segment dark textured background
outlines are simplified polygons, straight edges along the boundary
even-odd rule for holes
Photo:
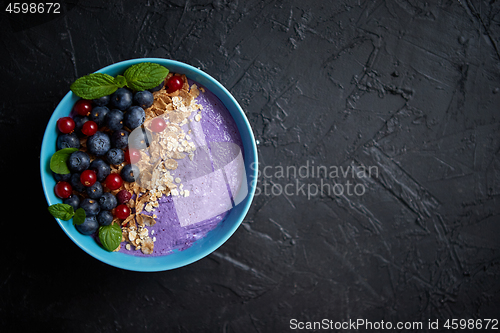
[[[36,322],[35,330],[55,332],[167,331],[192,332],[288,332],[290,319],[304,321],[364,319],[375,321],[422,321],[461,318],[500,318],[500,133],[500,2],[463,0],[311,1],[148,1],[73,1],[66,14],[43,23],[44,18],[7,15],[2,7],[0,52],[2,89],[0,104],[1,173],[3,182],[2,255],[0,274],[0,317],[3,328],[22,330]],[[53,110],[75,79],[114,62],[137,57],[161,57],[179,60],[201,68],[227,87],[243,107],[258,139],[261,166],[318,164],[329,166],[378,166],[379,177],[352,179],[367,189],[363,196],[258,196],[239,230],[217,252],[187,267],[161,273],[135,273],[106,266],[85,253],[70,241],[47,212],[38,174],[39,152],[44,129]],[[300,184],[318,184],[321,178],[299,179]],[[283,186],[298,179],[270,179]],[[340,178],[327,180],[344,185],[349,179]],[[16,209],[14,217],[4,213],[12,207]]]

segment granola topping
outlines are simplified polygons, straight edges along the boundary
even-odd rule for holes
[[[154,103],[150,108],[145,109],[146,119],[144,125],[147,130],[151,130],[151,120],[161,116],[167,125],[165,129],[158,133],[151,131],[151,141],[149,147],[140,151],[141,159],[136,164],[140,170],[140,178],[134,183],[124,184],[125,188],[133,192],[136,197],[128,202],[129,207],[135,209],[134,213],[121,222],[123,238],[127,243],[126,250],[140,250],[145,254],[153,253],[156,237],[150,237],[148,227],[156,224],[154,211],[159,207],[158,199],[164,196],[189,196],[189,190],[184,190],[181,178],[172,176],[171,172],[178,168],[178,161],[187,157],[192,161],[196,147],[192,140],[192,129],[184,129],[191,120],[200,121],[202,106],[196,103],[196,99],[199,95],[200,91],[204,92],[203,88],[198,89],[196,84],[189,86],[186,75],[179,75],[184,83],[183,88],[170,94],[164,88],[154,93]],[[174,74],[168,75],[167,80]]]

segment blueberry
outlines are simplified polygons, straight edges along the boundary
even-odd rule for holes
[[[123,180],[128,182],[132,182],[136,181],[139,178],[140,172],[139,168],[134,164],[126,164],[122,169],[120,174]]]
[[[75,225],[75,227],[81,234],[86,235],[91,235],[97,231],[99,227],[99,224],[95,216],[87,216],[82,224],[78,225]]]
[[[94,121],[97,125],[99,127],[104,126],[107,113],[109,112],[109,109],[105,106],[97,106],[92,109],[90,116],[90,120]]]
[[[110,105],[117,108],[121,110],[125,110],[131,106],[132,104],[133,97],[132,93],[129,89],[125,88],[119,88],[111,95],[110,100]]]
[[[150,107],[153,105],[154,99],[153,95],[150,91],[144,90],[146,91],[140,91],[136,93],[135,94],[133,99],[134,103],[140,106],[145,109]]]
[[[90,163],[90,159],[89,155],[82,151],[74,151],[69,157],[67,163],[67,165],[70,171],[75,172],[81,172],[89,168]]]
[[[112,148],[107,152],[106,157],[107,161],[111,164],[118,165],[124,162],[124,151],[118,148]]]
[[[119,130],[112,133],[111,137],[111,141],[112,147],[116,148],[123,149],[127,148],[128,144],[128,139],[129,135],[127,131],[123,130]]]
[[[98,200],[102,195],[103,193],[103,188],[101,183],[97,181],[96,181],[93,185],[86,188],[86,192],[89,198]]]
[[[69,182],[70,178],[71,178],[71,174],[70,173],[66,174],[59,174],[52,172],[53,177],[56,182],[63,181]]]
[[[123,112],[117,109],[113,109],[107,113],[106,120],[106,124],[109,129],[113,131],[119,130],[123,128],[123,119],[124,115]]]
[[[155,92],[160,90],[164,87],[165,83],[165,80],[163,81],[157,86],[148,90],[151,92]]]
[[[111,169],[108,163],[99,158],[93,160],[88,168],[96,172],[97,180],[97,181],[101,182],[104,181],[107,176],[111,173]]]
[[[97,216],[97,220],[99,224],[99,225],[104,226],[109,225],[112,223],[113,219],[113,215],[109,211],[105,210],[103,211],[101,211]]]
[[[81,182],[80,177],[80,173],[74,173],[71,175],[70,182],[70,183],[73,189],[74,190],[78,192],[85,192],[86,188]]]
[[[82,128],[84,123],[90,120],[89,119],[87,116],[83,116],[77,115],[73,117],[73,119],[75,122],[75,133],[79,136],[84,136],[84,135],[81,131]]]
[[[80,202],[80,206],[85,212],[87,217],[88,216],[95,216],[99,213],[100,209],[100,207],[97,201],[93,199],[89,198],[85,198]]]
[[[152,142],[152,137],[150,132],[141,127],[139,127],[132,131],[129,136],[129,146],[133,148],[140,149],[144,149],[148,147],[149,147],[150,142]]]
[[[80,203],[80,199],[78,195],[72,194],[71,196],[63,200],[63,203],[72,206],[74,211],[76,211],[78,208]]]
[[[143,108],[139,106],[133,106],[129,108],[128,108],[124,116],[123,121],[124,125],[130,129],[132,130],[140,126],[144,123],[145,119],[145,112]]]
[[[93,100],[93,101],[96,106],[104,106],[108,104],[110,100],[110,95],[109,95],[96,99]]]
[[[57,139],[56,146],[57,150],[65,148],[78,148],[80,147],[80,143],[79,139],[75,133],[71,133],[69,134],[60,134]]]
[[[96,156],[102,156],[106,154],[111,147],[111,143],[110,139],[108,135],[102,132],[99,131],[87,139],[87,147],[90,153]]]
[[[101,210],[111,210],[117,206],[117,199],[112,193],[108,192],[106,192],[98,199]]]

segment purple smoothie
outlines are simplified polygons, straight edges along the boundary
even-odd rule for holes
[[[196,98],[196,102],[202,106],[200,122],[193,121],[188,124],[194,142],[197,147],[196,152],[205,152],[208,163],[205,172],[196,171],[192,173],[188,164],[184,169],[178,168],[178,174],[172,173],[183,179],[184,188],[190,191],[191,195],[186,198],[179,196],[163,196],[158,200],[159,206],[152,213],[141,212],[148,215],[156,214],[156,225],[147,228],[151,238],[156,237],[153,253],[146,255],[132,246],[132,250],[126,250],[125,246],[126,242],[122,243],[120,252],[136,256],[158,256],[167,255],[177,250],[181,251],[188,248],[195,242],[222,223],[232,207],[240,202],[237,194],[241,186],[245,187],[246,183],[241,181],[244,168],[242,161],[243,148],[241,138],[234,120],[222,102],[211,92],[205,88],[205,92],[200,91],[200,95]],[[177,161],[184,163],[189,163],[189,158]],[[190,86],[196,82],[189,80]],[[194,119],[194,114],[189,118]]]

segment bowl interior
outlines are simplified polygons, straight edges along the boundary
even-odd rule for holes
[[[225,220],[203,238],[197,241],[188,249],[181,251],[176,251],[170,255],[153,257],[139,257],[116,252],[111,253],[100,247],[92,237],[83,235],[76,230],[71,221],[56,220],[67,235],[82,249],[97,259],[110,265],[125,269],[137,271],[160,271],[172,269],[187,265],[204,257],[218,248],[231,236],[241,223],[249,208],[255,191],[255,182],[251,181],[257,178],[257,151],[251,127],[242,109],[232,95],[219,83],[209,75],[194,67],[174,60],[154,58],[142,58],[120,62],[106,67],[98,71],[114,76],[121,74],[131,65],[142,62],[153,62],[163,65],[172,72],[184,74],[189,78],[197,82],[211,91],[223,102],[235,121],[241,136],[244,151],[243,155],[247,177],[248,193],[244,199],[230,211]],[[57,138],[56,123],[58,118],[69,115],[74,104],[79,98],[70,91],[60,102],[49,121],[44,136],[40,156],[40,165],[42,185],[49,206],[62,201],[55,196],[53,189],[55,184],[49,165],[50,158],[56,150],[55,143]]]

